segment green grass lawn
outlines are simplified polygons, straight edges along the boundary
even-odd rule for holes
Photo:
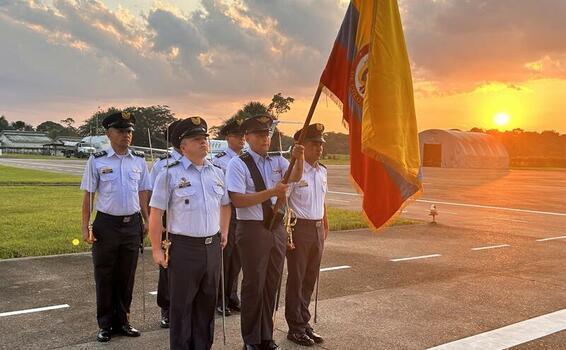
[[[81,208],[83,192],[79,188],[80,177],[54,173],[0,166],[0,259],[30,256],[37,256],[89,251],[91,247],[82,241],[81,224]],[[329,208],[328,211],[331,230],[335,231],[368,227],[361,212],[334,208]],[[416,222],[399,218],[393,225],[411,224]],[[81,242],[76,246],[72,243],[75,238]],[[146,240],[146,246],[150,243]]]
[[[38,154],[25,154],[7,153],[3,153],[0,157],[1,158],[22,159],[47,159],[62,160],[79,159],[77,158],[70,158],[63,156],[54,156]]]
[[[339,154],[326,154],[323,159],[320,160],[320,162],[326,165],[350,165],[350,159],[349,155]]]
[[[68,175],[42,171],[5,166],[0,165],[0,186],[19,184],[39,185],[40,184],[74,184],[79,185],[81,178],[80,176],[72,175]]]

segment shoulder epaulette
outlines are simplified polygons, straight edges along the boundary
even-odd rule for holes
[[[160,160],[164,160],[168,158],[172,157],[172,154],[168,153],[169,154],[162,155],[158,157]]]
[[[319,162],[318,164],[324,168],[327,169],[327,166]]]
[[[181,163],[181,162],[177,160],[178,161],[175,161],[171,163],[168,165],[165,166],[168,168],[170,168],[175,166]]]
[[[226,152],[223,152],[223,151],[215,155],[215,158],[220,158],[226,155]]]
[[[137,151],[133,150],[132,153],[133,155],[138,157],[145,158],[145,153],[140,151]]]
[[[96,158],[97,158],[107,155],[107,151],[99,151],[101,152],[97,152],[92,155]]]
[[[212,163],[213,166],[221,170],[223,169],[218,165],[213,163]]]

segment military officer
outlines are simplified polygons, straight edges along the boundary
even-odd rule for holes
[[[168,270],[160,266],[159,269],[159,275],[157,291],[157,303],[161,310],[160,328],[169,328],[169,302],[168,275]],[[173,150],[162,156],[155,162],[150,173],[151,177],[151,186],[153,187],[158,174],[168,165],[182,158],[181,151],[173,146]],[[167,127],[165,138],[167,141],[172,133],[175,127],[181,120],[176,120]],[[162,240],[165,240],[165,231],[162,235]]]
[[[239,157],[234,157],[229,163],[227,173],[228,190],[237,214],[236,242],[241,260],[243,275],[241,294],[241,329],[245,349],[277,349],[278,345],[273,340],[273,316],[277,289],[283,268],[286,246],[286,234],[280,221],[269,230],[269,224],[273,215],[272,207],[278,197],[285,198],[288,185],[280,182],[288,168],[289,162],[281,156],[268,156],[271,139],[270,129],[274,120],[268,115],[260,114],[245,120],[242,125],[250,149]],[[290,182],[299,180],[302,176],[303,160],[303,146],[294,147],[293,156],[297,158],[297,163],[290,176]]]
[[[131,337],[138,337],[141,333],[131,326],[128,319],[131,302],[138,256],[138,249],[147,227],[148,211],[147,202],[150,189],[150,177],[143,153],[130,150],[135,122],[135,117],[126,112],[118,112],[105,117],[102,124],[110,141],[111,147],[90,157],[87,163],[80,187],[85,191],[82,208],[82,230],[84,240],[93,245],[92,252],[96,287],[97,317],[99,328],[97,340],[101,342],[110,341],[113,331]],[[92,228],[89,224],[92,208],[93,197],[96,192],[96,215]]]
[[[224,257],[224,291],[225,299],[224,303],[225,307],[224,313],[227,317],[233,311],[240,312],[240,301],[237,292],[238,278],[241,267],[240,259],[235,242],[236,218],[235,208],[232,205],[232,212],[228,239],[228,243],[223,251]],[[220,134],[225,137],[228,144],[226,150],[217,154],[212,160],[213,164],[221,168],[225,173],[229,162],[233,158],[239,156],[245,145],[244,131],[240,128],[244,120],[243,118],[234,117],[227,121],[224,126],[220,129]],[[219,296],[217,308],[217,312],[221,315],[223,306],[222,297],[222,290],[219,288]]]
[[[327,191],[327,168],[319,162],[325,142],[323,137],[324,125],[316,123],[308,127],[304,145],[304,167],[302,179],[290,185],[289,206],[294,212],[297,218],[292,237],[295,248],[287,250],[287,263],[288,273],[285,300],[285,316],[289,329],[287,338],[300,345],[309,346],[323,342],[323,338],[315,332],[309,322],[311,318],[309,306],[315,283],[318,278],[324,242],[328,233],[328,221],[326,213],[325,198]],[[300,138],[301,129],[294,136],[295,141]]]
[[[222,171],[206,159],[209,150],[206,120],[199,117],[191,117],[183,120],[176,126],[171,139],[173,146],[181,150],[183,157],[170,165],[157,176],[151,200],[150,230],[154,262],[169,270],[170,304],[170,349],[211,349],[214,335],[214,317],[221,266],[221,250],[226,244],[231,209]],[[162,217],[165,210],[169,210],[167,224],[171,242],[170,251],[170,262],[166,261],[160,242],[162,231]]]

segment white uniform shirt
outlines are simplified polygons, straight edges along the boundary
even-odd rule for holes
[[[327,169],[317,163],[314,167],[305,161],[304,166],[303,175],[300,181],[290,184],[290,194],[288,200],[290,208],[293,209],[298,218],[310,220],[321,220],[324,215],[324,207],[327,190]]]
[[[236,152],[229,147],[228,147],[221,153],[224,155],[218,156],[221,154],[219,154],[212,158],[212,163],[222,169],[224,173],[226,173],[228,165],[232,158],[239,156]]]
[[[267,189],[274,187],[277,183],[281,181],[289,165],[289,161],[281,156],[271,156],[263,157],[251,150],[246,151],[251,155],[261,174]],[[238,193],[245,194],[256,193],[254,183],[248,168],[244,161],[238,157],[234,157],[229,163],[226,176],[228,191]],[[263,215],[261,203],[250,207],[240,208],[236,208],[237,219],[242,220],[250,220],[263,221]],[[277,197],[271,197],[272,204],[275,204]]]
[[[200,170],[186,157],[182,157],[179,162],[160,172],[157,177],[149,207],[167,210],[167,203],[169,199],[169,213],[167,222],[169,232],[176,234],[194,237],[206,237],[214,235],[220,231],[220,209],[222,205],[228,205],[230,201],[225,185],[223,172],[206,159],[204,165]]]
[[[139,192],[151,190],[150,178],[148,168],[144,158],[136,155],[130,150],[123,156],[117,155],[113,149],[109,148],[103,152],[97,154],[90,157],[85,168],[81,183],[81,189],[92,193],[98,192],[96,200],[96,210],[108,214],[118,216],[125,216],[140,212]]]
[[[154,187],[157,176],[161,170],[163,170],[168,163],[171,164],[176,161],[182,158],[183,156],[182,154],[177,151],[178,150],[173,149],[171,153],[169,158],[159,159],[156,161],[154,163],[150,173],[150,180],[152,188]]]

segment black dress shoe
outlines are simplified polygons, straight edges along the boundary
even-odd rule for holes
[[[104,328],[98,331],[97,337],[97,341],[102,342],[107,342],[111,340],[111,330],[108,328],[104,329]]]
[[[316,343],[318,344],[323,343],[324,339],[312,329],[311,328],[307,328],[306,330],[306,334]]]
[[[227,307],[226,307],[224,312],[225,316],[230,316],[232,314],[230,309]],[[222,308],[222,306],[218,306],[216,309],[218,314],[221,315],[223,315]]]
[[[228,307],[231,311],[237,312],[241,312],[241,308],[239,304],[234,303],[230,303],[229,302]]]
[[[263,350],[273,350],[280,349],[280,347],[272,340],[268,340],[266,341],[262,341],[261,348]]]
[[[130,337],[138,337],[141,335],[140,331],[134,328],[129,324],[125,324],[127,325],[123,325],[118,329],[119,333],[125,336]]]
[[[303,333],[290,333],[292,332],[288,333],[287,338],[288,339],[295,343],[299,345],[306,346],[312,346],[315,344],[314,340],[310,338],[307,334]]]
[[[169,317],[167,316],[162,316],[160,322],[160,327],[163,328],[168,328],[170,327],[169,322]]]
[[[260,345],[249,344],[244,344],[243,349],[244,350],[262,350],[262,349]]]

